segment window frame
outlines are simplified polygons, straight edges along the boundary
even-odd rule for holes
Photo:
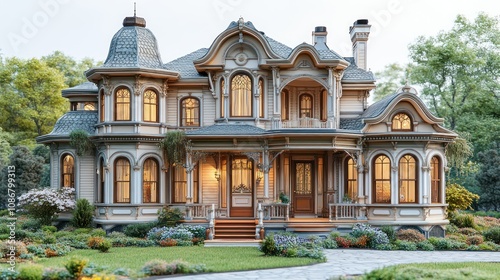
[[[154,158],[148,158],[144,161],[142,171],[142,203],[160,203],[159,180],[160,173],[159,168],[159,162]],[[146,186],[147,182],[149,184],[154,184],[156,190],[155,193],[156,198],[155,202],[151,197],[149,201],[146,201],[145,196],[146,198]],[[146,169],[147,165],[150,161],[154,164],[152,168],[154,169],[150,171],[150,175],[153,174],[153,170],[155,173],[155,176],[151,176],[147,179],[151,179],[150,180],[146,180]],[[153,192],[150,191],[149,193],[152,197]],[[157,180],[151,180],[153,177]]]
[[[253,82],[253,78],[249,75],[245,73],[237,73],[231,77],[230,84],[230,89],[231,89],[229,97],[230,115],[231,118],[252,118],[253,116],[253,93],[254,89]],[[233,107],[235,107],[232,102],[236,102],[235,99],[236,92],[235,92],[233,84],[234,84],[234,80],[239,77],[245,77],[249,79],[248,84],[251,87],[248,89],[244,89],[247,90],[248,95],[247,100],[242,102],[249,103],[250,105],[250,109],[248,110],[248,114],[243,114],[243,113],[236,115],[234,111],[233,112]]]
[[[201,104],[200,99],[197,98],[192,96],[189,96],[182,98],[179,103],[180,108],[179,112],[180,112],[179,120],[180,118],[180,126],[183,127],[200,127],[201,125]],[[191,118],[198,121],[197,122],[196,124],[190,125],[185,122],[186,118],[185,117],[187,114],[185,103],[186,100],[193,100],[197,103],[197,107],[193,107],[194,112],[195,110],[195,115],[197,115],[197,118]]]
[[[68,153],[64,153],[61,157],[61,180],[60,187],[63,188],[75,188],[75,157],[72,155]],[[71,171],[70,172],[66,172],[66,166],[65,164],[68,157],[72,159]],[[66,176],[68,176],[70,181],[70,185],[66,186],[65,183]]]
[[[124,157],[119,157],[115,159],[113,166],[114,166],[113,183],[113,202],[116,203],[130,204],[131,202],[131,171],[131,166],[130,161],[128,158]],[[122,180],[120,181],[119,182],[117,177],[118,175],[117,171],[118,167],[118,163],[123,160],[128,164],[128,181]],[[128,182],[128,202],[126,201],[118,201],[118,183],[126,183]]]
[[[280,114],[281,112],[281,120],[289,120],[290,116],[289,105],[289,91],[285,89],[281,91],[280,99],[281,103]]]
[[[353,201],[357,201],[358,193],[358,184],[357,167],[355,162],[353,158],[349,156],[345,159],[344,168],[344,197],[348,197]],[[353,183],[354,181],[353,195],[351,196],[349,195],[349,191],[351,183]],[[351,171],[354,176],[353,178],[350,178]],[[350,163],[352,160],[352,164]]]
[[[398,112],[394,114],[391,119],[391,131],[402,131],[406,132],[413,131],[414,129],[412,116],[409,114],[405,112]],[[400,120],[400,118],[399,117],[397,121],[396,119],[397,117],[403,115],[407,117],[409,122],[410,128],[402,128],[403,126],[403,122],[406,120]],[[400,128],[396,127],[397,123],[398,124],[402,127]]]
[[[442,194],[442,171],[441,158],[435,155],[431,158],[430,165],[430,177],[431,182],[430,186],[431,188],[430,192],[431,196],[431,204],[438,204],[443,203]],[[436,197],[437,197],[436,201],[434,201],[435,196]],[[434,175],[437,175],[437,178],[434,177]],[[434,193],[437,192],[437,195]],[[433,189],[436,188],[436,190]]]
[[[99,105],[100,110],[99,114],[101,123],[102,122],[105,122],[105,95],[104,91],[101,90],[100,97],[100,107]]]
[[[158,109],[159,101],[159,97],[158,93],[154,90],[150,89],[146,89],[143,93],[143,121],[145,122],[158,123],[159,121],[159,113]],[[148,93],[152,93],[156,96],[154,96],[154,103],[150,102],[153,100],[152,98],[148,98],[149,102],[146,102],[146,94]],[[149,116],[146,116],[146,107],[149,107]],[[150,112],[153,107],[155,111],[154,115]]]
[[[419,175],[418,170],[418,160],[415,155],[409,154],[405,154],[399,159],[398,163],[399,167],[398,168],[398,204],[419,204],[419,183],[418,179]],[[408,183],[408,188],[413,182],[414,186],[414,191],[413,195],[416,201],[406,201],[402,200],[402,190],[404,182]],[[414,177],[410,178],[411,172],[410,168],[412,163],[414,164]],[[414,160],[412,161],[403,162],[403,160],[408,157]],[[402,169],[406,167],[406,170]],[[408,189],[408,193],[411,191]],[[402,176],[404,174],[407,176]]]
[[[184,183],[185,188],[184,192],[187,196],[187,186],[188,188],[187,179],[187,174],[185,168],[181,165],[171,166],[172,175],[171,176],[171,204],[186,204],[187,202],[186,196],[179,201],[175,199],[176,197],[175,193],[177,188],[177,183]],[[195,168],[191,172],[193,179],[193,184],[192,203],[199,203],[199,182],[198,163]],[[183,176],[182,180],[177,180],[177,172],[182,172]]]
[[[105,201],[105,184],[106,180],[104,162],[104,158],[101,157],[99,161],[99,172],[97,188],[96,197],[96,202],[99,203],[104,203]]]
[[[114,120],[117,121],[131,121],[132,119],[132,96],[131,92],[128,88],[124,87],[121,87],[116,90],[115,89],[114,100]],[[123,90],[125,90],[128,94],[128,102],[123,101],[119,102],[118,99],[118,94]],[[123,116],[119,116],[119,108],[123,109]],[[128,118],[125,118],[125,113],[127,109],[128,107]]]
[[[392,200],[392,181],[391,183],[392,178],[391,161],[390,157],[384,154],[380,154],[376,156],[375,156],[373,160],[372,189],[372,203],[375,204],[390,204]],[[377,182],[383,182],[381,183],[388,182],[389,184],[389,201],[376,201],[378,200],[377,193]],[[385,167],[389,169],[389,178],[377,178],[377,160],[382,157],[386,157],[384,158],[388,160],[388,162],[382,161],[382,168],[385,166]],[[381,173],[383,176],[384,170],[385,169],[381,169]]]
[[[301,95],[300,93],[298,100],[299,106],[299,113],[298,115],[300,119],[303,118],[314,118],[314,98],[312,94],[308,93],[302,93]],[[302,101],[304,97],[309,97],[310,99],[310,108],[303,108]],[[304,110],[309,110],[310,113],[309,116],[302,116],[302,111]]]

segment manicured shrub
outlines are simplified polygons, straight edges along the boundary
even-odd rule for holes
[[[66,269],[62,268],[45,268],[43,271],[43,279],[46,280],[69,280],[72,278],[70,274]]]
[[[49,226],[46,225],[41,227],[42,231],[46,232],[55,233],[57,231],[57,227],[51,225]]]
[[[452,212],[456,210],[462,210],[471,209],[471,206],[474,201],[479,199],[478,195],[470,192],[464,187],[460,185],[456,184],[450,184],[446,186],[446,201],[448,205],[447,209],[448,213]]]
[[[150,276],[170,275],[175,274],[182,274],[193,273],[208,272],[208,269],[203,264],[191,265],[185,262],[181,261],[173,261],[171,264],[163,260],[153,260],[146,263],[141,270],[145,275]]]
[[[57,242],[57,240],[55,236],[51,234],[45,234],[42,240],[43,243],[46,244],[53,244]]]
[[[72,257],[65,265],[65,267],[70,274],[73,278],[79,278],[82,272],[83,268],[87,265],[88,261],[89,260],[84,259],[80,259],[75,257]]]
[[[171,239],[175,240],[177,242],[177,246],[189,246],[193,245],[193,241],[194,235],[191,231],[189,231],[187,227],[181,226],[176,227],[170,227],[154,228],[149,231],[147,235],[148,239],[156,242],[159,244],[162,240]]]
[[[369,240],[369,237],[365,235],[358,237],[353,245],[353,247],[360,248],[367,248]]]
[[[484,241],[483,237],[479,235],[474,235],[476,236],[468,236],[466,242],[469,245],[478,245],[484,242]]]
[[[337,237],[341,236],[339,232],[335,231],[333,231],[329,234],[328,238],[333,239],[331,240],[335,240]]]
[[[476,229],[472,228],[460,228],[459,230],[458,228],[458,233],[461,234],[468,236],[478,235],[480,234]]]
[[[92,229],[89,234],[91,235],[89,236],[98,237],[105,237],[106,235],[106,231],[104,229],[100,228],[95,228],[97,229]]]
[[[177,226],[180,222],[180,221],[184,219],[184,216],[180,209],[166,206],[159,211],[158,217],[157,226],[167,226],[172,227]]]
[[[351,240],[345,237],[339,236],[338,235],[335,240],[338,245],[338,247],[343,248],[348,248],[352,246],[351,241]]]
[[[396,238],[399,240],[417,243],[418,242],[420,242],[426,240],[424,235],[418,231],[414,229],[401,229],[396,232]]]
[[[28,252],[38,257],[48,257],[63,256],[68,254],[72,249],[71,247],[63,244],[31,244],[26,247]]]
[[[367,243],[367,247],[371,248],[375,248],[377,245],[381,244],[385,244],[389,243],[389,239],[387,235],[382,231],[378,228],[371,227],[369,224],[361,224],[359,223],[354,225],[353,229],[350,235],[356,238],[358,238],[362,236],[367,236],[368,240]],[[356,242],[351,242],[352,244],[351,245],[355,243]]]
[[[417,250],[417,247],[415,243],[413,242],[401,240],[397,240],[396,239],[395,244],[398,248],[398,250],[410,251],[414,251]]]
[[[19,279],[26,280],[42,280],[43,274],[43,270],[42,266],[38,265],[31,264],[31,265],[24,266],[20,268],[19,273]]]
[[[109,234],[108,235],[109,238],[119,238],[126,237],[126,235],[122,232],[114,231]]]
[[[492,250],[496,251],[500,251],[500,245],[496,244],[495,243],[490,241],[487,241],[482,244],[486,244],[492,248]]]
[[[484,235],[485,239],[493,242],[497,244],[500,244],[500,227],[493,227],[483,232],[483,237]]]
[[[103,242],[104,242],[104,238],[102,237],[89,237],[87,241],[87,246],[91,249],[97,249],[99,245]]]
[[[451,234],[457,233],[459,229],[458,228],[456,225],[452,224],[449,224],[445,226],[446,233]]]
[[[48,188],[38,190],[32,190],[18,197],[18,201],[19,209],[21,209],[28,214],[28,216],[32,217],[40,221],[41,224],[46,225],[50,225],[52,221],[56,218],[58,213],[70,210],[75,207],[75,202],[73,198],[74,192],[74,188],[62,188],[59,190]]]
[[[73,233],[77,235],[84,234],[90,234],[90,232],[94,229],[92,228],[77,228],[73,230]]]
[[[0,254],[5,258],[10,258],[11,250],[12,247],[15,247],[15,257],[19,257],[21,254],[25,254],[28,253],[26,246],[23,242],[19,241],[15,241],[14,243],[10,243],[9,241],[4,241],[0,243]]]
[[[206,227],[199,225],[191,226],[193,225],[180,225],[179,228],[183,228],[187,230],[192,233],[194,238],[197,238],[201,240],[204,240],[206,236]]]
[[[149,247],[156,246],[157,242],[153,240],[143,239],[134,238],[130,237],[119,237],[117,238],[110,238],[113,247],[128,247],[132,246],[141,247]]]
[[[260,249],[265,255],[272,256],[286,256],[290,257],[292,256],[313,258],[322,260],[326,259],[320,247],[313,241],[297,236],[293,234],[285,233],[274,233],[266,237],[261,245]],[[318,239],[318,244],[321,243]]]
[[[106,271],[107,267],[103,266],[96,265],[95,263],[89,262],[90,263],[86,264],[81,273],[81,276],[84,277],[88,277],[92,279],[94,279],[93,276],[103,272]]]
[[[112,244],[110,240],[106,239],[104,239],[99,245],[98,243],[97,249],[101,252],[105,253],[109,251],[110,248],[112,248]]]
[[[159,245],[162,247],[170,247],[177,246],[177,241],[174,239],[169,238],[159,241]]]
[[[471,245],[467,247],[466,250],[469,251],[478,251],[482,249],[477,245]]]
[[[94,211],[95,208],[90,203],[87,199],[78,199],[76,202],[76,206],[74,210],[73,211],[73,216],[71,222],[72,225],[77,228],[89,228],[92,226]]]
[[[389,240],[389,242],[394,242],[396,239],[396,232],[392,226],[387,225],[380,227],[380,230],[386,234]]]
[[[338,248],[337,242],[336,241],[329,238],[327,238],[322,241],[322,247],[326,249],[334,249]]]
[[[14,271],[7,269],[3,269],[1,270],[0,271],[0,280],[8,280],[19,279],[19,271],[15,270]]]
[[[145,238],[150,230],[155,227],[155,223],[139,223],[137,224],[133,224],[127,225],[124,229],[124,233],[126,236],[140,238]]]
[[[20,228],[24,230],[28,230],[34,232],[40,229],[41,229],[42,225],[40,221],[37,219],[26,219],[20,226]]]
[[[433,245],[436,250],[450,250],[463,249],[467,248],[467,244],[457,241],[445,238],[440,238],[432,237],[428,239],[431,244]]]
[[[459,213],[455,215],[450,220],[450,222],[457,226],[459,228],[473,228],[477,227],[474,220],[474,216],[470,214],[460,213]]]
[[[492,246],[490,244],[486,243],[483,243],[478,245],[480,250],[489,251],[490,251],[494,250]]]
[[[427,251],[432,251],[434,250],[434,246],[427,240],[422,241],[417,243],[416,244],[418,250]]]
[[[376,250],[396,250],[398,249],[396,245],[392,244],[388,243],[390,244],[380,244],[375,247]]]

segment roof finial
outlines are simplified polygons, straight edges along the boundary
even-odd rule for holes
[[[134,17],[136,17],[136,2],[134,2]]]

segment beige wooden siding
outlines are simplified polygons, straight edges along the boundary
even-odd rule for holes
[[[210,94],[204,94],[203,103],[203,112],[201,112],[203,117],[203,121],[202,126],[206,126],[213,125],[216,117],[216,110],[215,103],[216,105],[216,100],[220,100],[218,99],[214,99],[212,95]]]
[[[79,157],[79,165],[80,163],[79,172],[80,170],[79,179],[79,194],[78,198],[86,198],[89,202],[93,203],[94,199],[94,194],[93,196],[94,191],[96,170],[94,159],[92,156],[85,156],[83,157]]]
[[[215,163],[213,158],[207,157],[205,162],[201,162],[200,168],[201,172],[201,176],[200,185],[202,193],[201,197],[202,197],[201,203],[206,204],[215,204],[217,208],[219,203],[218,190],[218,181],[214,178],[215,167]]]
[[[177,115],[178,110],[177,109],[178,105],[177,96],[169,93],[167,97],[166,112],[161,112],[165,114],[166,114],[166,121],[167,125],[173,126],[177,126]]]

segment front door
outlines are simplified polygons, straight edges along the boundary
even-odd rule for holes
[[[313,214],[314,212],[314,161],[294,161],[294,169],[293,196],[294,214]]]
[[[230,217],[254,217],[253,204],[253,162],[247,158],[233,158],[230,167],[231,176],[230,180],[231,184],[230,213]]]

